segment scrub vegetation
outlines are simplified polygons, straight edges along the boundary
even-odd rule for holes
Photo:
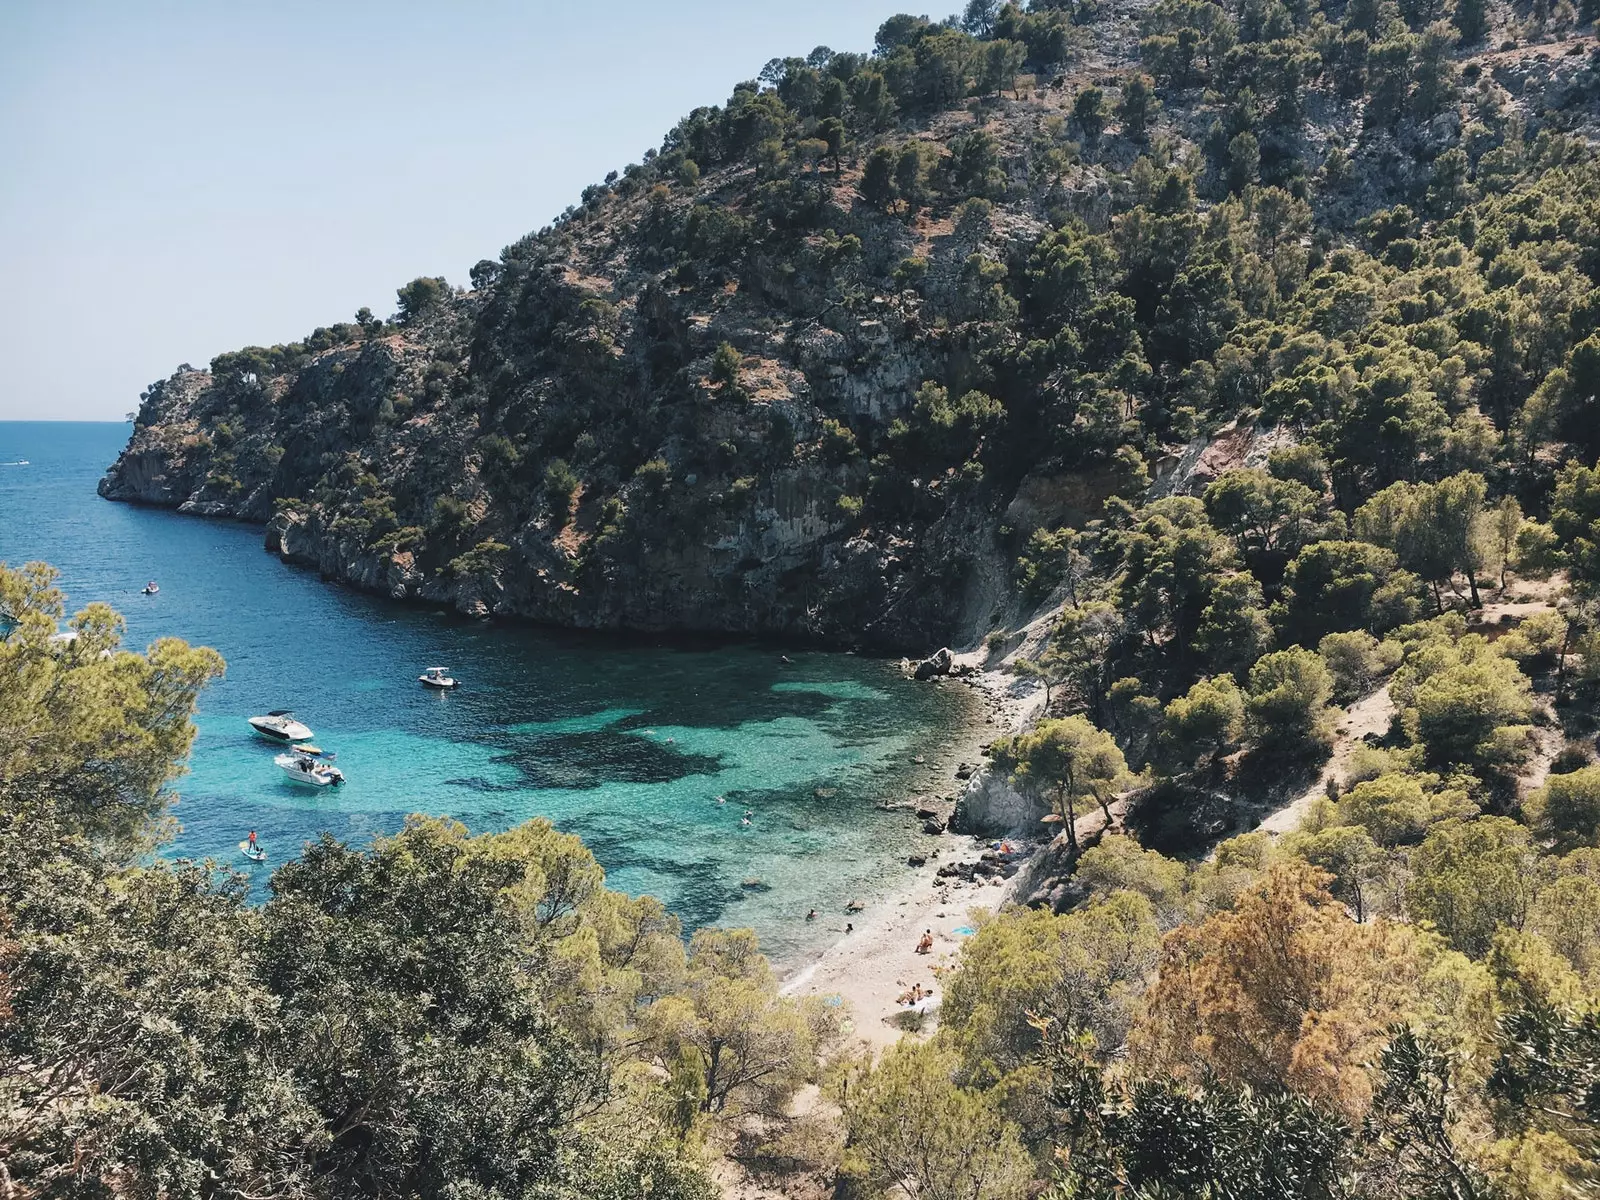
[[[91,606],[69,647],[49,642],[62,608],[42,567],[0,575],[15,628],[0,645],[0,1184],[26,1195],[702,1196],[728,1156],[843,1197],[1559,1198],[1600,1192],[1600,280],[1600,63],[1589,0],[1184,0],[973,3],[951,21],[893,17],[871,51],[777,59],[543,229],[473,267],[469,290],[429,277],[401,288],[398,316],[323,329],[302,344],[236,352],[153,387],[107,493],[271,520],[275,546],[367,587],[582,624],[748,630],[875,646],[991,638],[992,661],[1042,685],[1043,719],[993,746],[989,768],[1048,813],[1050,886],[981,921],[947,981],[938,1027],[871,1060],[848,1048],[839,1012],[783,998],[748,933],[681,930],[653,901],[612,894],[582,845],[538,823],[494,836],[422,819],[363,853],[326,841],[274,875],[271,900],[252,909],[226,873],[150,862],[195,695],[221,663],[174,642],[122,652],[114,613]],[[1364,739],[1347,732],[1355,713],[1391,713]]]

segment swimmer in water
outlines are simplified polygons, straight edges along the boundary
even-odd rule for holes
[[[719,795],[716,799],[716,803],[719,805],[725,805],[726,801],[726,797]]]
[[[751,820],[747,817],[743,817],[741,820],[741,825],[745,827],[751,826]]]
[[[811,908],[804,918],[808,921],[814,920],[819,916],[818,912],[815,908]]]

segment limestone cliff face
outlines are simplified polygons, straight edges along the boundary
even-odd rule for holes
[[[331,325],[294,344],[219,354],[204,371],[185,368],[146,391],[128,447],[100,485],[104,496],[268,525],[268,548],[359,587],[461,608],[589,627],[740,632],[902,651],[972,642],[1019,605],[1010,569],[1035,529],[1094,521],[1109,496],[1191,488],[1225,465],[1263,459],[1275,436],[1253,424],[1263,391],[1300,358],[1278,354],[1265,323],[1334,295],[1358,322],[1371,285],[1345,281],[1364,217],[1394,204],[1427,205],[1435,161],[1472,117],[1474,150],[1596,124],[1600,55],[1587,37],[1561,53],[1476,53],[1477,84],[1428,116],[1371,115],[1332,67],[1288,80],[1255,165],[1233,163],[1226,130],[1252,117],[1229,73],[1266,70],[1259,48],[1226,56],[1211,87],[1163,83],[1161,109],[1125,104],[1144,33],[1180,16],[1139,0],[1005,10],[983,38],[906,17],[885,23],[876,52],[778,60],[720,108],[696,109],[643,161],[593,187],[552,226],[473,266],[468,290],[421,278],[401,289],[399,318]],[[1242,31],[1260,22],[1237,5]]]
[[[990,181],[997,201],[888,214],[860,200],[860,166],[792,172],[763,181],[758,170],[737,162],[689,187],[628,188],[623,180],[585,213],[473,269],[474,288],[419,298],[400,320],[324,328],[302,343],[219,356],[206,371],[183,368],[145,393],[130,444],[99,486],[105,497],[267,524],[267,549],[360,588],[483,614],[507,614],[578,627],[733,632],[893,650],[975,642],[1007,596],[1017,544],[1035,526],[1094,511],[1107,488],[1040,486],[1040,472],[990,473],[961,460],[1001,434],[977,429],[949,454],[931,440],[953,436],[916,406],[925,383],[943,381],[952,400],[989,377],[982,359],[1008,340],[1002,290],[981,280],[1024,255],[1047,227],[1043,207],[1062,198],[1029,173],[1027,141],[1060,98],[997,102],[986,123],[995,147],[1016,153],[1010,184]],[[772,188],[810,213],[794,227],[756,238],[732,215]],[[930,157],[973,128],[972,117],[945,113],[926,129]],[[1007,512],[1019,489],[1072,502]],[[731,376],[713,365],[721,347],[737,355]]]

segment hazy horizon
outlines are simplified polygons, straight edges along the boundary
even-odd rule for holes
[[[222,350],[294,340],[365,307],[389,315],[398,286],[423,273],[464,285],[470,265],[552,220],[591,183],[643,156],[680,117],[699,105],[718,104],[773,56],[804,55],[818,44],[864,52],[882,19],[908,6],[888,0],[819,0],[806,6],[691,0],[670,7],[626,0],[603,10],[489,0],[442,12],[421,4],[245,2],[219,9],[193,2],[59,5],[23,0],[0,15],[0,275],[11,283],[0,302],[0,351],[9,373],[0,393],[0,420],[117,420],[137,406],[139,391],[186,361],[200,366]]]

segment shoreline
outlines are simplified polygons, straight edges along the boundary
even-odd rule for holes
[[[99,500],[204,523],[232,526],[262,534],[261,549],[284,566],[316,577],[323,583],[386,602],[398,608],[430,612],[467,624],[498,624],[571,634],[626,646],[631,643],[694,649],[712,649],[733,645],[759,646],[779,652],[849,654],[887,662],[929,655],[939,648],[939,642],[913,644],[896,641],[854,641],[791,630],[764,627],[744,629],[674,625],[583,624],[511,610],[478,612],[459,607],[452,598],[411,592],[400,596],[386,586],[370,584],[347,572],[327,570],[309,556],[273,548],[267,540],[272,521],[232,512],[183,511],[183,503],[124,494],[111,495],[97,491]],[[957,655],[957,659],[983,660],[981,649],[974,654]]]
[[[938,878],[939,867],[973,859],[987,846],[987,838],[947,832],[925,838],[927,863],[912,869],[902,884],[848,919],[856,926],[820,952],[779,971],[781,995],[833,997],[851,1010],[851,1039],[863,1041],[876,1052],[891,1046],[907,1031],[898,1021],[908,1008],[898,1000],[915,983],[932,992],[927,1016],[935,1018],[944,996],[946,973],[958,962],[961,945],[976,927],[979,912],[994,912],[1013,900],[1015,881],[1025,874],[1027,859],[1009,879]],[[975,755],[979,744],[1016,731],[1030,718],[1043,691],[1004,672],[991,670],[949,679],[943,686],[971,686],[980,709],[965,736],[956,743],[957,753]],[[933,934],[932,952],[919,955],[915,948],[925,931]],[[981,768],[982,758],[963,758]],[[1028,854],[1036,853],[1043,844],[1034,844]],[[981,651],[964,659],[982,658]]]

